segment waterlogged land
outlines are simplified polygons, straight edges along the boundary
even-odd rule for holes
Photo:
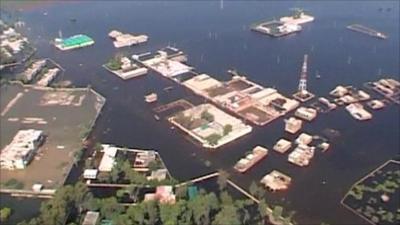
[[[398,224],[400,221],[400,199],[398,198],[400,195],[400,161],[390,160],[363,178],[354,185],[351,188],[342,201],[342,204],[361,217],[368,221],[369,223],[386,225],[393,224]]]
[[[1,120],[1,149],[10,142],[19,129],[34,129],[43,130],[46,136],[44,143],[39,149],[31,163],[24,170],[11,170],[1,169],[1,188],[8,189],[23,189],[30,190],[33,184],[38,183],[44,184],[44,188],[52,189],[59,187],[63,184],[66,177],[72,165],[76,160],[82,148],[82,141],[89,133],[92,125],[95,121],[104,103],[104,99],[89,89],[62,89],[38,88],[17,84],[1,86],[1,108],[2,113]]]

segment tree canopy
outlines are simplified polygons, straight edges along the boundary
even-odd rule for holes
[[[50,225],[73,224],[80,224],[86,212],[90,210],[99,212],[101,219],[113,220],[113,224],[124,225],[156,225],[160,224],[167,225],[173,225],[177,224],[182,225],[223,225],[228,224],[232,225],[241,224],[245,225],[256,224],[264,224],[264,220],[267,215],[267,205],[263,199],[258,206],[259,213],[254,213],[257,214],[251,217],[249,211],[257,212],[253,201],[249,200],[234,200],[224,188],[217,196],[214,192],[208,193],[201,189],[195,197],[189,198],[182,193],[177,199],[176,204],[164,204],[157,201],[142,201],[128,207],[122,206],[115,197],[105,198],[94,198],[84,183],[78,183],[74,186],[68,185],[63,187],[58,190],[53,198],[43,203],[38,217],[32,219],[28,222],[23,222],[18,225]],[[272,213],[275,218],[281,216],[283,210],[281,206],[276,206]],[[137,186],[125,188],[124,191],[131,193],[137,192]],[[228,174],[221,171],[223,175],[222,178],[226,181]],[[284,224],[290,224],[288,219]],[[183,188],[181,191],[187,190]]]

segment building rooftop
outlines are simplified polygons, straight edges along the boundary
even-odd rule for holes
[[[100,216],[100,213],[98,212],[90,211],[89,210],[86,214],[83,222],[82,225],[96,225],[98,220]]]
[[[66,47],[69,47],[83,44],[89,42],[93,42],[94,40],[88,36],[87,35],[79,34],[80,35],[75,35],[73,36],[62,40],[62,44]]]
[[[0,154],[0,161],[2,167],[8,167],[5,165],[13,164],[12,162],[20,160],[25,161],[28,156],[34,151],[36,150],[38,144],[37,143],[41,138],[44,132],[40,130],[29,129],[27,130],[22,130],[18,131],[9,145],[5,146],[2,150]],[[24,162],[27,163],[29,162]]]
[[[156,160],[156,152],[151,150],[147,151],[145,151],[137,153],[135,159],[134,163],[134,167],[148,167],[149,163],[155,160]]]
[[[262,178],[261,183],[262,183],[268,188],[272,190],[272,191],[281,190],[287,189],[289,185],[291,182],[291,178],[283,173],[276,170],[273,170],[273,171]]]
[[[310,143],[311,143],[311,142],[313,139],[314,138],[310,135],[306,133],[301,133],[295,141],[298,144],[302,144],[306,145]]]
[[[158,186],[155,193],[151,193],[145,194],[145,201],[157,200],[158,201],[163,204],[174,204],[176,200],[176,197],[173,191],[173,187],[171,186],[165,185],[163,186]]]
[[[198,91],[204,91],[211,88],[221,86],[222,84],[221,82],[213,78],[206,74],[200,74],[200,75],[193,77],[193,78],[186,81],[183,84],[189,87],[190,89]]]
[[[114,146],[104,144],[102,145],[104,154],[103,155],[102,159],[101,159],[99,167],[98,166],[99,171],[106,172],[110,172],[114,166],[116,154],[117,154],[118,148]]]
[[[292,146],[291,142],[287,140],[282,138],[283,139],[281,139],[274,145],[273,149],[278,152],[283,153],[284,153]]]

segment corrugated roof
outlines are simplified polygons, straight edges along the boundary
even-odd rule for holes
[[[69,38],[63,39],[63,45],[66,47],[74,46],[76,45],[80,45],[89,42],[93,42],[93,39],[89,37],[86,35],[76,35]]]

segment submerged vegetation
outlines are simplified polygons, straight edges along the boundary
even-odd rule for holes
[[[24,183],[14,178],[12,178],[8,180],[5,183],[1,183],[1,187],[3,188],[14,189],[23,189],[25,185],[24,184]]]
[[[111,70],[117,70],[121,69],[122,64],[121,62],[121,58],[120,56],[116,56],[112,58],[104,65]]]
[[[12,214],[12,210],[10,208],[4,207],[5,208],[1,208],[0,211],[0,222],[2,223],[6,222],[11,215]]]
[[[398,197],[400,193],[400,170],[399,166],[400,162],[391,160],[373,172],[369,174],[359,182],[351,188],[345,197],[342,201],[344,205],[350,208],[357,214],[375,224],[393,224],[400,221],[400,209]]]

